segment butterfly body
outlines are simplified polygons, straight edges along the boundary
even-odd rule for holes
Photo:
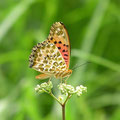
[[[66,30],[63,24],[59,22],[57,22],[51,26],[50,35],[49,33],[48,39],[41,43],[38,43],[34,48],[33,46],[32,52],[29,58],[30,63],[30,67],[42,73],[44,73],[39,75],[35,78],[40,79],[45,79],[51,77],[59,78],[63,78],[69,76],[72,72],[73,71],[69,69],[70,55],[70,44],[68,35]]]

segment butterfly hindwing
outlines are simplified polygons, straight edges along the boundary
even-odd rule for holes
[[[32,52],[29,59],[30,63],[30,67],[31,67],[36,70],[40,72],[49,74],[53,74],[57,71],[60,71],[68,69],[66,67],[66,66],[65,62],[61,54],[60,53],[60,52],[54,43],[51,43],[49,39],[41,43],[38,43],[34,48],[33,46]]]

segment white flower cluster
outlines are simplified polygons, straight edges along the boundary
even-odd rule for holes
[[[70,94],[69,95],[77,94],[77,96],[81,96],[83,92],[87,92],[87,87],[82,86],[84,85],[77,86],[75,89],[73,86],[65,84],[66,83],[61,83],[63,84],[58,85],[58,87],[60,90],[62,94],[66,95]]]
[[[87,87],[85,87],[82,85],[76,87],[76,92],[77,96],[81,96],[83,92],[87,92]]]
[[[82,86],[84,85],[77,86],[75,89],[73,86],[65,84],[66,83],[60,83],[58,86],[58,87],[62,94],[68,96],[69,95],[70,96],[74,94],[77,94],[77,96],[81,96],[83,92],[87,92],[87,87]],[[45,93],[43,92],[51,93],[51,89],[53,88],[53,85],[51,81],[47,81],[49,82],[45,82],[41,84],[36,86],[35,91],[38,93]],[[63,100],[62,96],[60,96],[58,97],[59,101],[62,101]]]
[[[40,85],[37,85],[35,89],[36,92],[41,93],[45,92],[50,93],[52,88],[53,88],[53,85],[51,81],[47,81],[49,82],[45,82]]]

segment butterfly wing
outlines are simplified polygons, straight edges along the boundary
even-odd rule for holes
[[[38,71],[49,75],[53,75],[58,72],[63,71],[65,71],[67,68],[64,60],[60,52],[54,43],[50,42],[52,41],[48,39],[48,40],[45,41],[41,43],[38,43],[34,48],[33,46],[32,52],[29,58],[29,62],[30,62],[29,66],[34,69]]]
[[[51,43],[54,43],[57,47],[61,54],[64,59],[65,62],[67,66],[67,69],[69,69],[70,59],[70,42],[69,38],[68,33],[63,23],[61,22],[57,22],[55,23],[51,26],[50,33],[48,37],[51,41]]]

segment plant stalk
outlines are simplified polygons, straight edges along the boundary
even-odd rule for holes
[[[65,120],[65,104],[62,104],[62,120]]]

